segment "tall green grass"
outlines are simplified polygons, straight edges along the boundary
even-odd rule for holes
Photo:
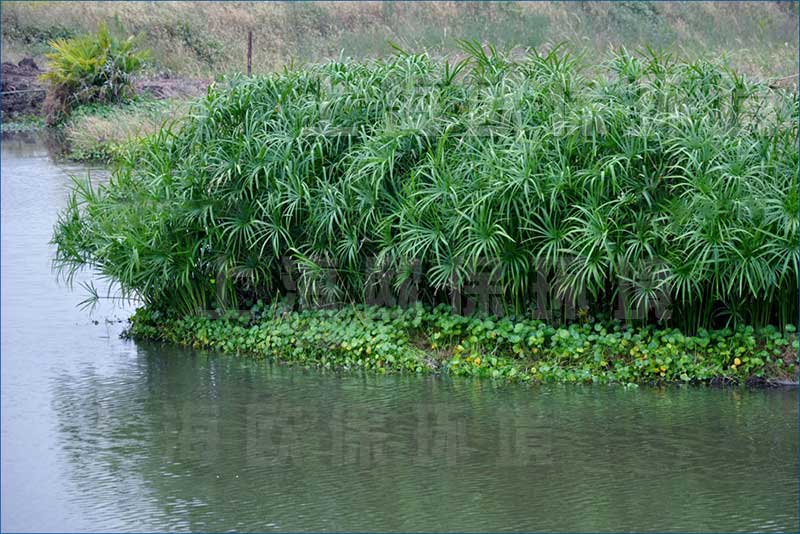
[[[120,163],[109,183],[95,188],[80,180],[55,230],[56,265],[67,278],[80,268],[91,267],[115,283],[124,296],[137,295],[156,308],[186,311],[272,298],[287,289],[281,257],[298,260],[300,294],[330,301],[361,301],[388,268],[396,288],[418,271],[419,298],[430,303],[447,302],[481,272],[497,278],[505,308],[517,314],[536,312],[540,283],[546,278],[552,300],[567,299],[591,314],[612,314],[622,295],[629,307],[647,310],[647,320],[668,322],[690,331],[717,324],[794,324],[797,312],[798,240],[798,106],[796,94],[768,87],[722,66],[702,61],[687,63],[651,51],[639,55],[621,51],[587,75],[576,58],[558,50],[512,57],[471,43],[461,43],[468,57],[458,64],[400,52],[392,59],[368,62],[333,62],[251,79],[235,78],[212,88],[180,128],[167,128],[144,141]]]

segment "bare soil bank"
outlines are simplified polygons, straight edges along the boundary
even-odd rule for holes
[[[38,77],[42,72],[32,58],[24,58],[17,64],[6,62],[2,62],[2,99],[2,116],[28,114],[38,114],[45,99],[45,90]]]
[[[21,115],[40,115],[46,92],[46,86],[41,82],[39,77],[43,72],[32,58],[26,57],[16,64],[9,62],[2,62],[2,117]],[[137,94],[150,96],[157,99],[193,97],[202,95],[210,83],[209,79],[176,77],[164,75],[156,78],[139,79],[134,82]]]

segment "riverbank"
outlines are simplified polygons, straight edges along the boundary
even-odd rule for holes
[[[73,161],[98,162],[109,162],[125,151],[128,146],[143,137],[157,132],[163,127],[172,128],[179,127],[180,121],[187,113],[192,100],[183,98],[176,98],[161,100],[142,98],[132,102],[110,106],[106,105],[84,106],[75,111],[60,128],[63,134],[65,157]]]
[[[76,162],[108,163],[124,152],[132,144],[143,137],[157,132],[165,125],[172,128],[176,127],[188,111],[191,100],[186,98],[175,98],[160,100],[147,97],[143,97],[127,103],[112,105],[94,105],[78,107],[70,117],[58,126],[48,127],[39,113],[17,115],[2,122],[2,133],[29,132],[41,132],[58,144],[57,152],[59,157]]]
[[[133,84],[136,97],[128,102],[112,104],[94,104],[77,107],[62,123],[49,128],[44,120],[43,107],[46,87],[40,76],[45,73],[32,58],[25,57],[17,64],[6,62],[2,64],[3,82],[2,129],[4,133],[23,131],[48,130],[50,137],[59,139],[61,156],[72,161],[95,162],[107,162],[113,160],[126,146],[142,137],[156,132],[166,125],[174,126],[188,111],[190,102],[204,93],[210,83],[209,79],[164,76],[144,77],[135,80]]]
[[[533,319],[458,316],[441,306],[431,310],[420,305],[407,309],[356,306],[333,310],[286,312],[257,305],[249,313],[231,312],[218,316],[167,316],[141,307],[133,316],[126,336],[256,357],[304,366],[348,371],[365,370],[377,373],[408,373],[482,377],[505,381],[541,383],[647,384],[674,382],[767,385],[784,385],[796,382],[798,340],[792,325],[782,332],[772,327],[757,329],[746,327],[701,332],[690,337],[673,328],[625,327],[618,323],[583,323],[558,328]]]

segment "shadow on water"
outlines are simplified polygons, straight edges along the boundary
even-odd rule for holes
[[[141,344],[128,372],[103,377],[87,372],[54,378],[55,409],[59,419],[59,448],[67,452],[69,469],[89,509],[105,496],[141,512],[141,494],[151,503],[148,519],[161,528],[279,530],[489,530],[501,527],[519,530],[781,530],[796,525],[797,392],[699,388],[639,389],[562,386],[553,387],[497,386],[487,381],[457,381],[411,377],[341,376],[240,358]]]

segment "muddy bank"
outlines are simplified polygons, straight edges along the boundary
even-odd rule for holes
[[[46,95],[44,86],[38,78],[43,72],[31,58],[25,58],[17,64],[6,62],[2,62],[2,116],[5,120],[8,116],[39,114]]]
[[[21,115],[41,115],[46,93],[46,86],[39,78],[45,71],[39,67],[32,58],[25,58],[16,64],[8,62],[2,63],[2,119],[12,118]],[[182,98],[189,98],[203,95],[211,81],[207,79],[175,77],[163,75],[158,77],[138,79],[134,81],[134,86],[138,95],[147,96],[157,99]]]

